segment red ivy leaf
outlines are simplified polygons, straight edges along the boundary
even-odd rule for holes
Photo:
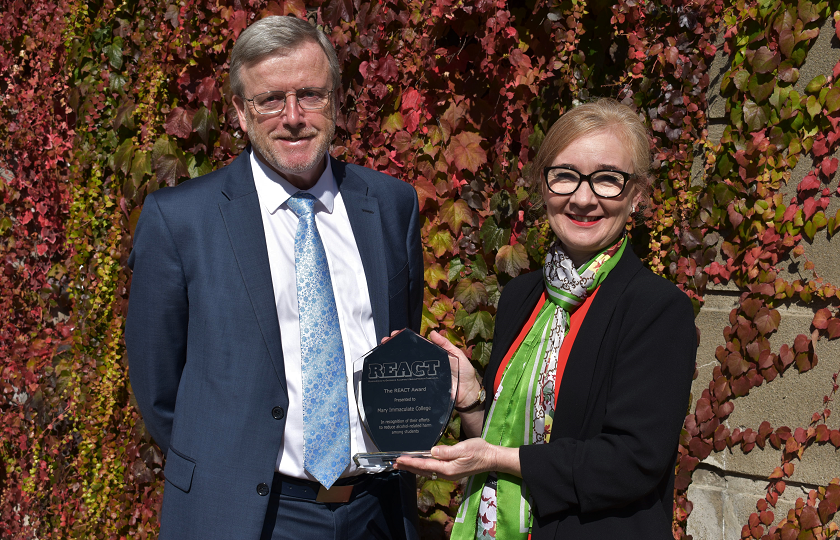
[[[179,24],[180,7],[176,4],[170,4],[167,8],[166,12],[164,16],[164,20],[168,20],[174,29],[178,29],[180,22]]]
[[[246,11],[242,10],[238,10],[234,12],[234,13],[229,22],[229,26],[234,34],[234,38],[238,38],[239,34],[247,27],[248,15]]]
[[[434,185],[428,179],[419,179],[414,182],[414,187],[417,193],[418,197],[420,210],[422,211],[426,209],[426,203],[429,201],[436,202],[436,193]]]
[[[205,107],[210,108],[213,102],[221,100],[221,96],[217,88],[215,78],[211,77],[207,77],[202,80],[197,89],[197,96],[200,102],[204,104]]]
[[[177,107],[168,114],[165,124],[165,131],[170,135],[185,139],[189,137],[193,129],[192,123],[194,112],[188,110],[181,107]]]
[[[176,185],[179,179],[185,177],[189,176],[188,170],[185,162],[177,156],[172,154],[166,154],[159,157],[155,165],[155,171],[159,181],[164,181],[170,187]]]
[[[697,402],[695,412],[696,418],[699,423],[705,422],[711,419],[713,415],[713,412],[708,399],[704,398],[700,398]]]
[[[814,316],[812,323],[813,326],[818,329],[823,330],[827,329],[828,325],[828,321],[832,318],[830,311],[826,308],[821,308],[823,309],[818,310]]]
[[[825,497],[820,503],[818,508],[818,512],[820,520],[822,524],[828,524],[829,522],[837,511],[838,507],[835,502]]]
[[[807,352],[811,341],[809,337],[803,334],[800,334],[796,336],[794,343],[794,350],[798,353],[803,353]]]
[[[780,56],[776,53],[772,51],[766,46],[763,46],[756,50],[751,60],[751,64],[757,73],[768,73],[776,69],[780,62]]]
[[[698,437],[693,437],[689,443],[689,450],[692,455],[702,460],[706,458],[711,452],[712,448],[711,444]]]
[[[829,339],[834,339],[840,336],[840,319],[832,318],[827,325],[827,331]]]
[[[480,166],[486,163],[487,159],[486,152],[481,148],[480,143],[483,139],[478,134],[471,132],[461,132],[453,138],[447,151],[452,156],[452,160],[457,168],[462,170],[466,169],[474,173],[478,170]]]
[[[771,310],[765,307],[759,311],[754,320],[757,328],[763,334],[770,334],[778,329],[781,317],[777,310]]]
[[[394,59],[389,53],[385,58],[380,61],[376,74],[385,81],[389,81],[398,77],[398,68]]]
[[[799,521],[802,528],[805,529],[812,529],[820,527],[821,523],[818,515],[816,509],[812,506],[805,506],[802,510]]]

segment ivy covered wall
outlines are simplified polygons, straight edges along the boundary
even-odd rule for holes
[[[742,538],[823,538],[836,536],[840,485],[832,473],[784,507],[786,485],[818,453],[836,456],[840,435],[832,411],[838,361],[818,355],[840,335],[840,285],[815,264],[814,246],[828,245],[840,226],[836,173],[840,118],[840,67],[799,81],[819,33],[840,33],[838,1],[678,1],[488,0],[347,0],[85,1],[3,0],[0,16],[0,314],[0,453],[0,536],[4,538],[155,538],[163,483],[163,457],[144,428],[129,387],[122,332],[132,276],[124,266],[145,195],[224,165],[245,147],[231,103],[226,62],[235,37],[252,21],[268,14],[292,14],[322,25],[337,47],[344,71],[334,156],[400,177],[417,189],[422,210],[426,290],[422,330],[437,329],[465,348],[480,368],[488,360],[498,293],[513,276],[539,268],[549,237],[547,224],[533,216],[524,176],[545,131],[563,111],[594,96],[612,96],[636,107],[653,131],[656,181],[645,219],[630,229],[634,247],[654,271],[676,282],[695,303],[701,323],[712,295],[731,297],[723,322],[701,337],[700,367],[681,440],[674,533],[678,539],[697,529],[700,472],[728,470],[715,461],[726,455],[761,464],[750,474],[764,480],[738,525]],[[818,363],[835,367],[805,391],[820,403],[797,423],[781,425],[772,414],[737,416],[763,390],[803,379]],[[460,498],[460,485],[442,480],[419,483],[419,510],[427,538],[444,538]],[[790,333],[786,317],[796,309],[812,315],[805,327]]]

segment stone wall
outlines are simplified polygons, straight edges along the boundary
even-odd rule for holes
[[[781,462],[781,452],[768,445],[763,450],[756,447],[746,455],[738,448],[712,453],[695,471],[688,495],[694,506],[688,522],[688,532],[697,540],[738,540],[750,514],[756,512],[756,502],[764,497],[768,477]],[[832,374],[840,369],[840,342],[822,340],[815,345],[819,363],[811,370],[801,375],[793,369],[734,401],[735,408],[725,423],[729,430],[750,428],[757,430],[762,421],[767,420],[774,427],[807,427],[813,413],[824,410],[823,397],[832,390]],[[705,297],[705,303],[696,321],[701,333],[697,362],[699,374],[692,389],[694,403],[712,378],[712,370],[719,363],[715,357],[716,347],[725,344],[722,331],[729,323],[729,314],[736,305],[741,291],[735,287],[710,284]],[[805,452],[802,461],[794,461],[795,470],[774,512],[776,524],[800,497],[806,497],[809,491],[840,476],[840,454],[831,446],[814,444]],[[781,277],[790,280],[812,277],[802,264],[805,258],[814,262],[816,273],[829,283],[840,287],[840,236],[830,240],[823,231],[810,243],[803,241],[805,256],[780,263]],[[812,79],[821,74],[829,77],[840,56],[840,43],[835,34],[833,18],[828,18],[800,71],[800,77],[794,89],[801,93]],[[822,305],[791,304],[778,307],[782,317],[780,327],[770,340],[774,351],[783,343],[791,344],[798,333],[810,334],[813,315]],[[729,67],[728,59],[720,47],[710,70],[713,83],[709,99],[709,143],[717,144],[729,120],[725,111],[725,99],[719,95],[720,79]],[[782,188],[787,197],[795,193],[796,186],[815,164],[806,156],[793,168],[790,181]],[[704,182],[702,150],[698,150],[691,180],[696,183]],[[840,408],[828,420],[828,428],[840,428]],[[839,198],[833,197],[825,215],[832,216],[840,206]],[[838,189],[838,179],[836,175],[829,188]]]

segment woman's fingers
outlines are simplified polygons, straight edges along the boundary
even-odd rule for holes
[[[398,459],[396,468],[400,470],[407,470],[426,477],[431,477],[433,473],[438,477],[450,480],[456,480],[477,473],[494,469],[492,461],[494,454],[494,447],[481,439],[472,439],[452,446],[437,446],[432,449],[433,459],[403,456]]]
[[[433,330],[429,335],[431,341],[445,350],[450,354],[460,357],[465,357],[465,355],[447,339],[436,331]]]

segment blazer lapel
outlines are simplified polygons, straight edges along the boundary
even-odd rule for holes
[[[333,173],[346,208],[353,233],[362,261],[369,293],[377,340],[381,339],[389,334],[389,314],[388,277],[386,261],[387,253],[383,250],[384,242],[378,200],[374,197],[368,196],[368,186],[364,180],[347,168],[343,162],[330,158]]]
[[[282,388],[286,392],[285,368],[283,363],[281,339],[265,236],[258,198],[251,171],[249,152],[245,151],[228,167],[229,173],[222,192],[228,199],[219,205],[233,251],[264,340]]]
[[[542,268],[541,268],[517,278],[520,282],[514,281],[507,286],[515,288],[515,303],[506,310],[499,311],[505,316],[496,320],[494,340],[490,358],[484,374],[485,388],[491,393],[497,372],[503,359],[528,320],[538,301],[544,289]],[[489,404],[485,409],[489,411]]]
[[[559,411],[590,411],[589,401],[592,396],[591,390],[595,373],[605,368],[597,363],[609,361],[600,357],[600,349],[621,295],[635,274],[643,268],[639,259],[628,245],[619,262],[600,286],[599,291],[583,321],[570,353],[557,398],[554,431],[559,437],[577,437],[585,419],[583,414],[564,414]]]

